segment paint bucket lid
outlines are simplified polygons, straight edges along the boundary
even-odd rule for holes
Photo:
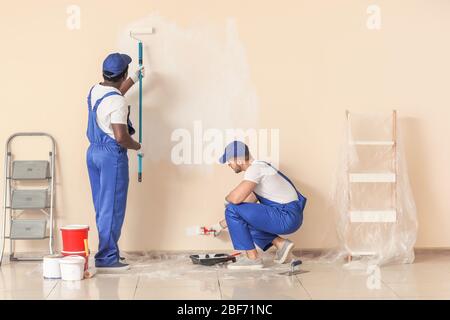
[[[83,257],[74,255],[73,256],[69,256],[65,257],[60,260],[60,263],[65,264],[84,264],[86,260]]]
[[[64,230],[77,230],[88,229],[89,231],[89,226],[87,225],[79,225],[73,224],[75,225],[70,225],[64,226],[59,229]]]

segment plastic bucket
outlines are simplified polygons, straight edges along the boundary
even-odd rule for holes
[[[63,257],[60,255],[48,255],[50,256],[45,256],[43,259],[43,277],[46,279],[59,279],[61,278],[60,265],[60,259]]]
[[[84,270],[87,270],[88,268],[88,263],[89,255],[85,252],[87,251],[69,252],[63,251],[61,252],[64,257],[71,256],[78,256],[84,258],[85,260]]]
[[[61,259],[60,260],[60,265],[61,279],[65,281],[81,281],[84,277],[84,272],[85,258],[76,255],[74,256],[67,256]]]
[[[62,238],[63,250],[61,251],[68,252],[76,252],[85,251],[85,239],[87,242],[88,236],[89,226],[85,225],[69,225],[60,228],[62,233]]]

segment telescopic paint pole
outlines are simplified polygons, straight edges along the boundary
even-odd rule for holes
[[[140,70],[139,77],[139,142],[142,146],[142,111],[143,97],[142,74]],[[142,159],[142,154],[138,153],[138,182],[142,182]],[[139,67],[142,67],[143,63],[143,44],[140,40],[138,44],[139,56]]]

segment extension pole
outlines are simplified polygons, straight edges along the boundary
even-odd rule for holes
[[[139,142],[142,146],[142,113],[143,95],[142,74],[140,70],[139,77],[139,138]],[[142,154],[138,153],[138,182],[142,182],[142,166]],[[143,44],[140,40],[138,44],[139,58],[139,67],[142,67],[143,63]]]
[[[138,52],[139,66],[142,70],[143,62],[143,41],[136,37],[139,36],[150,35],[155,32],[153,28],[149,29],[141,30],[130,30],[130,37],[138,41]],[[138,142],[142,145],[143,136],[142,135],[142,129],[143,107],[143,79],[142,71],[140,71],[139,76],[139,123]],[[138,182],[142,182],[143,164],[143,154],[140,152],[138,152]]]

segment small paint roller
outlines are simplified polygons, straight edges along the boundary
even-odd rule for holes
[[[130,30],[130,37],[133,39],[138,41],[138,57],[139,67],[143,67],[143,43],[141,39],[142,36],[151,35],[155,33],[155,30],[152,28],[148,29]],[[139,126],[138,135],[139,143],[142,144],[142,112],[143,96],[142,79],[142,75],[140,72],[139,79]],[[138,154],[138,182],[142,182],[142,175],[143,169],[142,160],[142,154]]]
[[[210,235],[215,233],[216,231],[217,230],[211,229],[206,228],[208,227],[201,227],[201,234],[204,235]]]
[[[207,228],[208,227],[200,226],[194,226],[186,229],[186,235],[191,236],[204,235],[202,236],[215,235],[213,234],[217,231],[216,230]]]

